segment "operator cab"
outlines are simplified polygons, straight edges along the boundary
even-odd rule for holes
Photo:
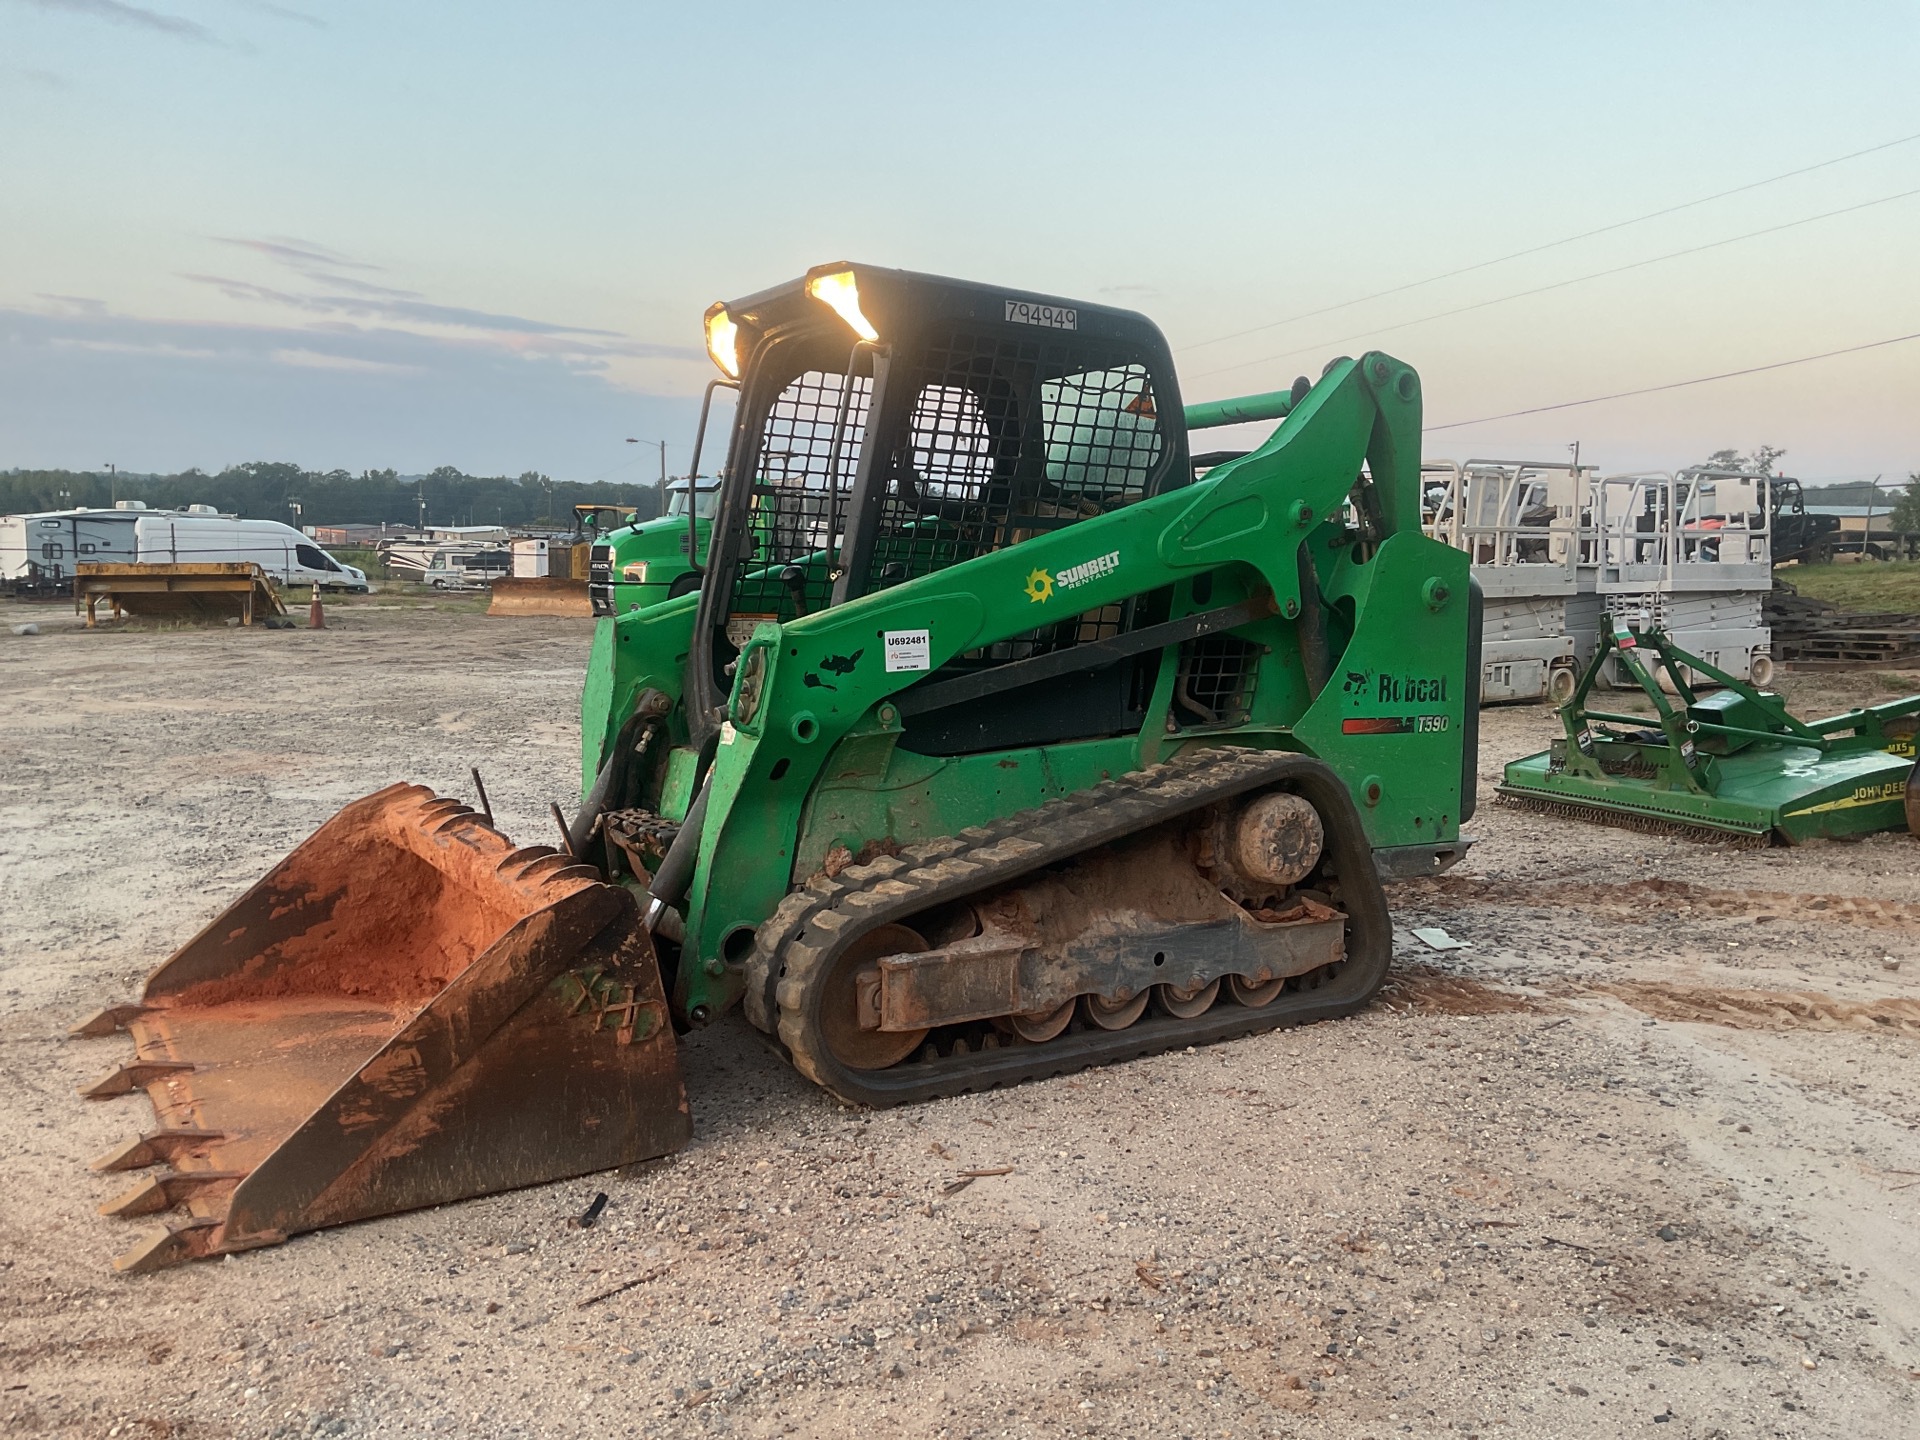
[[[801,280],[709,308],[707,347],[739,396],[689,663],[689,718],[698,736],[716,732],[733,661],[757,624],[795,619],[1122,507],[1192,480],[1180,400],[1165,337],[1142,315],[954,280],[845,263],[816,268]],[[1142,602],[1129,600],[959,658],[955,665],[976,670],[1132,629]],[[1143,696],[1104,695],[1067,729],[1124,730]],[[937,726],[922,722],[919,739],[938,744]],[[1089,680],[1111,691],[1109,671]],[[1010,743],[1003,724],[991,741]]]
[[[695,482],[693,510],[696,519],[711,520],[719,506],[721,482],[719,478],[702,476]],[[689,481],[683,478],[669,482],[666,515],[670,517],[685,518],[689,508]]]

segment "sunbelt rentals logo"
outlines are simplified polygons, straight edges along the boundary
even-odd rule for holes
[[[1040,603],[1050,599],[1056,589],[1069,590],[1116,572],[1120,564],[1120,553],[1116,550],[1063,569],[1051,574],[1041,567],[1032,570],[1026,580],[1025,590],[1031,602]]]

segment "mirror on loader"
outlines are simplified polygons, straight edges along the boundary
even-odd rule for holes
[[[1381,876],[1433,874],[1461,856],[1473,800],[1477,603],[1466,556],[1420,533],[1419,378],[1389,355],[1342,358],[1288,390],[1183,407],[1165,337],[1137,313],[910,272],[839,263],[707,311],[717,388],[739,387],[698,591],[598,619],[582,703],[582,799],[561,852],[517,848],[466,806],[402,786],[347,807],[154,976],[140,1004],[105,1012],[87,1033],[132,1032],[136,1057],[95,1093],[148,1092],[161,1126],[105,1160],[113,1168],[168,1166],[113,1209],[171,1218],[129,1261],[135,1268],[267,1243],[304,1229],[620,1164],[682,1144],[688,1118],[671,1035],[741,1009],[804,1073],[847,1102],[893,1105],[1353,1013],[1383,982],[1392,942]],[[1254,449],[1193,460],[1188,432],[1253,420],[1279,422]]]

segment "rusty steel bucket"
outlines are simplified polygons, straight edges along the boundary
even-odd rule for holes
[[[159,1125],[94,1163],[100,1171],[161,1167],[102,1210],[102,1214],[163,1217],[164,1225],[114,1262],[131,1273],[278,1242],[304,1231],[616,1167],[676,1150],[690,1135],[689,1114],[654,952],[629,893],[550,847],[518,847],[464,804],[403,783],[347,805],[153,974],[138,1005],[113,1007],[75,1029],[77,1035],[132,1034],[135,1058],[82,1094],[98,1099],[145,1090]]]

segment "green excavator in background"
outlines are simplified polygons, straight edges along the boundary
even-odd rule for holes
[[[560,849],[513,847],[483,814],[410,785],[390,787],[343,810],[154,975],[140,1003],[103,1012],[83,1033],[132,1032],[136,1056],[91,1093],[148,1092],[161,1124],[100,1163],[154,1171],[107,1210],[165,1219],[120,1265],[136,1270],[275,1242],[301,1230],[624,1164],[674,1149],[691,1130],[673,1037],[739,1008],[811,1078],[847,1102],[880,1105],[946,1095],[1354,1012],[1381,986],[1392,946],[1382,878],[1434,874],[1462,855],[1474,796],[1478,607],[1466,556],[1420,533],[1420,383],[1411,368],[1381,353],[1340,360],[1288,391],[1183,408],[1166,340],[1144,316],[1020,291],[843,263],[708,311],[707,344],[737,402],[698,592],[598,620],[583,701],[583,800]],[[1193,455],[1191,434],[1250,419],[1281,423],[1251,452]]]

